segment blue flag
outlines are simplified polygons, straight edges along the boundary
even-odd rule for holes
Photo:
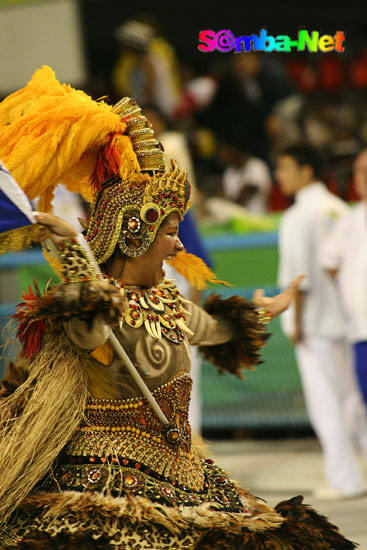
[[[1,161],[0,162],[0,254],[12,250],[20,250],[25,246],[29,246],[33,239],[31,237],[35,235],[35,221],[33,217],[31,203],[23,191]]]

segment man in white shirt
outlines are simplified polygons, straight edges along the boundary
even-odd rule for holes
[[[359,153],[354,164],[354,181],[356,193],[361,200],[338,220],[331,234],[322,247],[320,259],[321,265],[328,271],[332,278],[337,277],[337,284],[345,315],[347,325],[348,337],[353,345],[356,374],[365,403],[367,404],[367,148]]]
[[[279,245],[280,259],[278,280],[280,287],[286,287],[296,275],[303,273],[308,275],[301,283],[293,305],[282,317],[283,330],[293,341],[307,408],[311,424],[320,442],[323,451],[325,477],[335,496],[355,496],[365,493],[367,486],[357,458],[357,451],[367,453],[367,419],[355,378],[352,363],[351,350],[346,338],[346,326],[335,286],[318,262],[320,247],[332,228],[336,219],[347,210],[346,204],[328,191],[324,184],[317,179],[320,163],[316,150],[308,146],[296,145],[287,148],[280,154],[275,175],[283,192],[287,195],[295,197],[295,202],[282,217],[279,233]]]

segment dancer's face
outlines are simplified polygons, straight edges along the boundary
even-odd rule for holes
[[[179,219],[177,213],[171,213],[164,221],[158,230],[155,240],[144,254],[134,257],[125,256],[117,246],[114,253],[104,267],[104,271],[109,275],[115,278],[123,281],[127,284],[136,285],[149,288],[158,284],[164,276],[163,265],[163,260],[175,257],[178,252],[184,248],[178,236]],[[137,248],[141,242],[138,241],[129,243],[130,247],[133,243]]]
[[[145,253],[139,256],[125,259],[125,263],[122,267],[122,273],[117,277],[121,277],[126,283],[135,284],[148,288],[152,286],[157,286],[164,276],[163,265],[164,260],[175,257],[178,252],[184,248],[178,236],[179,219],[177,213],[171,213],[163,222],[158,231],[154,241]]]
[[[149,268],[156,273],[159,272],[162,278],[163,276],[163,260],[172,258],[177,255],[178,252],[184,248],[178,236],[179,220],[176,213],[171,213],[164,221],[158,230],[157,235],[153,243],[148,250],[143,256],[147,264],[147,268]]]

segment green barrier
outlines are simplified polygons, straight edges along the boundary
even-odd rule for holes
[[[202,416],[203,430],[242,430],[301,429],[310,427],[304,403],[300,381],[292,346],[281,330],[278,318],[268,325],[272,336],[263,352],[264,363],[251,372],[245,371],[246,380],[242,381],[228,374],[219,376],[215,368],[203,360],[201,375]],[[251,300],[254,288],[264,288],[269,296],[279,291],[276,287],[278,253],[275,236],[263,234],[262,240],[258,235],[221,235],[216,237],[217,248],[213,239],[209,241],[214,271],[218,277],[236,286],[228,288],[216,286],[210,289],[225,296],[238,293]],[[246,248],[239,247],[242,243]]]
[[[269,324],[269,330],[272,334],[268,344],[264,349],[263,354],[264,363],[256,367],[254,371],[244,371],[245,380],[241,380],[227,373],[219,376],[216,369],[205,361],[202,362],[201,378],[202,412],[203,430],[260,430],[283,429],[296,429],[305,428],[309,425],[303,399],[300,381],[294,358],[293,349],[281,331],[279,325],[280,320],[276,319]]]

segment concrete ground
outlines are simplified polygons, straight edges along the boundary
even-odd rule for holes
[[[331,520],[347,538],[359,544],[359,550],[367,550],[367,495],[362,498],[335,500],[317,499],[311,495],[314,489],[325,485],[323,474],[322,459],[320,448],[318,442],[312,438],[304,439],[291,439],[259,441],[251,440],[208,441],[209,447],[216,459],[217,464],[224,468],[229,473],[231,478],[236,480],[255,494],[266,499],[269,504],[274,505],[278,502],[302,493],[305,497],[305,501]],[[367,475],[367,465],[365,460],[363,466]]]

